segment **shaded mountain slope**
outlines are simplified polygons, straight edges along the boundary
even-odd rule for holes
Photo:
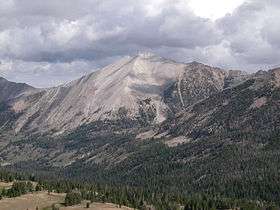
[[[0,78],[0,102],[4,102],[21,96],[23,94],[30,91],[34,90],[34,88],[28,85],[23,83],[19,83],[11,82],[1,77]]]

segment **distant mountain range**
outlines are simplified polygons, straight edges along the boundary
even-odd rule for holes
[[[241,71],[229,71],[195,62],[189,63],[180,63],[148,53],[144,53],[131,57],[126,57],[100,70],[69,83],[57,87],[45,89],[37,89],[25,84],[12,83],[0,77],[0,162],[2,166],[44,173],[51,168],[53,172],[62,172],[65,176],[73,178],[78,177],[108,183],[123,183],[138,186],[152,185],[158,187],[195,192],[201,190],[213,191],[236,196],[236,188],[242,188],[243,196],[266,199],[269,195],[271,200],[279,196],[279,191],[269,192],[270,186],[279,183],[280,157],[280,69],[276,69],[249,74]],[[251,187],[246,188],[249,182],[263,188],[263,194]]]

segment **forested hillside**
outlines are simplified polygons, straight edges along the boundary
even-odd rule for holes
[[[65,201],[64,201],[63,206],[72,206],[81,203],[82,200],[88,200],[85,208],[89,208],[92,202],[98,202],[103,203],[108,202],[116,204],[121,208],[123,206],[128,206],[135,209],[141,209],[145,210],[152,209],[163,210],[170,209],[175,210],[179,209],[190,210],[214,210],[219,209],[223,210],[228,209],[259,210],[263,209],[268,210],[275,210],[279,209],[275,203],[269,202],[263,202],[255,200],[251,200],[227,198],[222,196],[204,193],[195,194],[193,195],[177,193],[171,193],[167,191],[154,191],[149,188],[122,186],[104,185],[89,183],[73,182],[62,180],[55,180],[49,177],[48,179],[38,179],[38,177],[28,176],[25,174],[15,174],[4,171],[0,171],[0,181],[14,181],[13,185],[8,189],[0,189],[0,205],[3,197],[17,197],[29,193],[33,193],[46,190],[50,193],[66,193]],[[59,210],[59,206],[53,205],[52,209]]]

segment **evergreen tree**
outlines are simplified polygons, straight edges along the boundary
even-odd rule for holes
[[[78,204],[80,204],[82,200],[82,197],[80,192],[76,192],[72,191],[74,192],[67,193],[65,199],[65,204],[66,206],[70,206]]]

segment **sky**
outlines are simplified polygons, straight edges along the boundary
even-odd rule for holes
[[[227,69],[238,69],[253,72],[261,69],[266,70],[280,65],[280,0],[274,0],[124,0],[35,0],[1,0],[0,5],[0,76],[13,81],[28,83],[36,87],[46,87],[55,86],[72,80],[103,67],[127,55],[132,55],[145,51],[153,53],[182,62],[196,61]]]

